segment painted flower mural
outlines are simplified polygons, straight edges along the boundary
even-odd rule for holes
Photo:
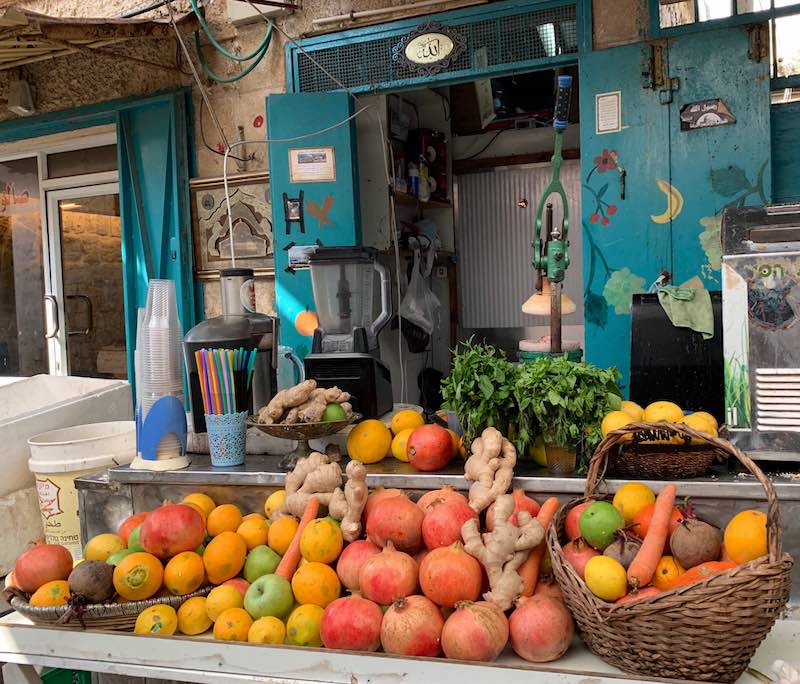
[[[623,170],[618,160],[618,155],[616,150],[603,149],[602,153],[594,158],[594,165],[587,175],[584,188],[595,197],[595,210],[589,214],[589,224],[595,224],[599,223],[606,228],[611,222],[611,217],[617,213],[618,205],[605,201],[604,197],[609,189],[609,183],[607,182],[598,188],[592,187],[589,183],[594,174],[604,174],[609,171],[616,170]]]
[[[614,308],[615,313],[621,315],[630,314],[633,295],[642,293],[646,291],[644,278],[634,273],[627,267],[612,272],[603,289],[603,296],[606,302]]]

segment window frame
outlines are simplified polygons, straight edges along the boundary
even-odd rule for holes
[[[660,37],[667,37],[720,28],[762,23],[772,19],[800,13],[800,0],[787,7],[774,7],[774,0],[769,0],[773,6],[771,9],[741,14],[736,14],[737,0],[730,0],[733,16],[705,21],[695,21],[685,25],[661,28],[660,23],[660,0],[649,0],[650,36],[655,38]],[[693,0],[695,8],[695,17],[698,17],[698,0]]]

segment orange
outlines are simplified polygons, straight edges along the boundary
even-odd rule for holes
[[[259,520],[266,520],[265,516],[260,513],[249,513],[251,514],[244,515],[242,520],[244,522],[248,520],[254,519]]]
[[[207,631],[213,624],[206,611],[206,598],[198,596],[186,600],[179,608],[177,612],[178,628],[181,633],[191,636],[201,634]]]
[[[460,451],[460,439],[456,432],[448,428],[448,432],[450,436],[452,445],[452,459],[459,455]]]
[[[390,451],[392,440],[392,434],[388,427],[379,420],[370,419],[363,421],[354,427],[348,436],[346,448],[351,459],[367,464],[376,463],[384,459]]]
[[[242,516],[241,512],[237,506],[233,504],[224,504],[214,508],[207,518],[207,530],[209,535],[214,537],[226,531],[234,533],[242,522]]]
[[[652,581],[652,585],[662,591],[665,591],[674,588],[680,576],[684,574],[685,570],[672,556],[663,556],[657,566]]]
[[[70,598],[70,592],[68,582],[63,580],[55,580],[46,583],[39,588],[31,597],[29,602],[31,606],[48,607],[66,605]]]
[[[268,535],[268,546],[280,555],[284,555],[290,544],[299,526],[297,521],[292,516],[286,516],[278,519],[270,525]]]
[[[163,604],[158,604],[144,609],[137,618],[135,623],[134,632],[138,634],[165,636],[170,636],[174,634],[178,626],[178,617],[176,611],[171,606]]]
[[[267,518],[271,519],[274,514],[281,508],[283,507],[286,497],[287,496],[285,490],[278,490],[271,493],[266,500],[264,506],[264,511]]]
[[[324,608],[340,596],[341,586],[337,573],[329,566],[318,562],[309,562],[295,572],[291,582],[296,601],[300,604],[312,604]]]
[[[409,438],[416,428],[408,428],[397,433],[394,437],[391,443],[391,451],[393,456],[398,460],[404,462],[408,462],[409,460],[407,452],[407,443]]]
[[[244,540],[237,534],[231,531],[223,531],[212,539],[207,546],[202,557],[208,579],[213,584],[217,585],[238,575],[244,565],[247,552],[247,546]]]
[[[343,547],[343,537],[339,524],[331,518],[319,518],[309,522],[304,529],[300,539],[300,550],[302,557],[308,561],[328,564],[334,562],[339,556]]]
[[[245,541],[248,550],[251,550],[257,546],[265,545],[267,543],[270,524],[261,516],[254,518],[244,519],[235,532]]]
[[[626,525],[632,524],[634,520],[641,510],[650,505],[655,503],[655,494],[651,489],[641,482],[629,482],[622,485],[616,493],[613,499],[613,506],[623,515]]]
[[[734,516],[727,525],[724,532],[724,546],[728,555],[733,562],[740,564],[756,559],[767,554],[767,517],[765,513],[755,510],[745,510]]]
[[[155,595],[161,587],[164,571],[161,562],[154,556],[145,552],[136,552],[125,557],[115,568],[113,575],[114,586],[118,593],[124,598],[131,601],[147,599]]]
[[[108,557],[117,552],[126,549],[126,543],[121,537],[115,534],[107,533],[95,536],[86,544],[84,556],[85,560],[106,561]]]
[[[233,608],[243,608],[243,596],[234,586],[223,584],[212,589],[207,598],[205,604],[206,614],[211,621],[215,621],[224,611]]]
[[[182,503],[191,504],[199,508],[205,520],[216,507],[216,504],[211,497],[204,493],[197,492],[187,495],[182,501]]]
[[[422,415],[413,410],[401,410],[395,414],[391,420],[391,431],[396,435],[407,429],[415,429],[425,424],[425,421]]]
[[[230,608],[222,613],[215,622],[214,627],[214,638],[218,640],[235,641],[241,641],[246,642],[248,639],[248,632],[253,624],[253,620],[247,612],[242,608]]]
[[[164,571],[164,585],[171,594],[181,596],[194,592],[203,584],[205,577],[205,570],[202,558],[196,552],[182,552],[170,559],[167,564]]]

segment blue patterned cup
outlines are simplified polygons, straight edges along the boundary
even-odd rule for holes
[[[245,460],[246,446],[246,425],[247,411],[232,414],[210,415],[205,415],[207,431],[212,467],[229,467],[243,465]]]

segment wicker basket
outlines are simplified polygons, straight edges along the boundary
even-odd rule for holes
[[[680,424],[667,428],[675,434],[704,439],[715,449],[723,450],[738,460],[763,485],[767,500],[768,555],[691,585],[671,590],[637,602],[618,605],[605,602],[594,596],[564,557],[560,541],[566,515],[571,508],[585,500],[603,498],[597,494],[603,468],[610,452],[621,439],[636,428],[623,428],[607,435],[591,459],[585,490],[585,498],[563,506],[546,535],[554,574],[586,644],[592,652],[628,673],[667,678],[722,682],[734,682],[746,668],[754,653],[784,608],[790,596],[792,557],[782,552],[778,502],[772,484],[749,457],[724,440],[706,437]]]
[[[617,445],[608,453],[608,473],[624,478],[674,480],[701,476],[707,472],[718,457],[728,457],[729,452],[710,443],[700,444],[691,444],[691,439],[685,438],[683,444],[646,444],[646,440],[663,439],[674,435],[671,425],[666,423],[638,423],[625,426],[621,431],[632,435],[632,441]]]
[[[171,606],[176,610],[187,600],[194,597],[207,595],[213,587],[209,585],[189,594],[182,596],[157,597],[145,600],[120,603],[91,604],[81,608],[70,606],[45,607],[31,606],[22,596],[16,595],[11,597],[10,604],[13,609],[36,624],[82,629],[95,629],[121,631],[132,631],[138,615],[145,609],[153,605],[164,604]]]

